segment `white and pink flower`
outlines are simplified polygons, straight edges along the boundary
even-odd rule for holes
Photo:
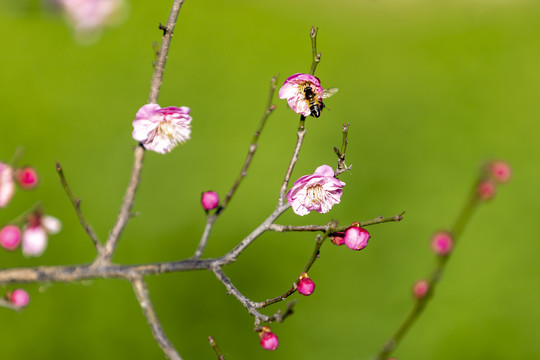
[[[14,193],[15,188],[14,183],[14,178],[13,180],[14,173],[12,167],[4,163],[0,163],[0,208],[6,207],[10,201]]]
[[[43,216],[40,214],[32,214],[29,219],[23,230],[22,237],[22,251],[25,256],[41,256],[48,244],[48,234],[57,234],[61,229],[61,222],[56,218],[47,215]]]
[[[310,87],[315,96],[316,101],[322,102],[324,91],[318,78],[309,74],[298,73],[291,76],[285,81],[279,92],[279,99],[287,99],[290,108],[295,112],[304,116],[308,116],[311,115],[310,104],[306,97],[305,89]]]
[[[191,129],[190,123],[193,120],[189,114],[191,110],[187,107],[172,107],[162,108],[157,104],[146,104],[140,108],[136,115],[136,118],[133,122],[134,129],[132,135],[135,140],[143,144],[146,149],[164,154],[172,150],[178,144],[190,139]]]
[[[335,178],[333,169],[327,165],[322,165],[316,169],[312,175],[306,175],[299,178],[294,184],[287,194],[287,199],[293,210],[297,214],[301,216],[305,215],[312,211],[316,211],[320,213],[325,213],[329,212],[333,205],[338,204],[342,195],[342,189],[345,185],[345,183]]]
[[[76,31],[82,33],[95,31],[100,29],[104,26],[115,22],[118,18],[120,13],[125,7],[125,0],[56,0],[71,24]]]

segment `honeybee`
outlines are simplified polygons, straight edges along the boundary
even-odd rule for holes
[[[323,102],[317,98],[317,96],[312,87],[308,85],[303,89],[305,98],[308,103],[310,111],[311,111],[311,115],[317,118],[320,117],[321,111],[325,106]],[[338,88],[327,88],[329,89],[324,89],[323,93],[322,98],[327,98],[333,95],[338,92]]]

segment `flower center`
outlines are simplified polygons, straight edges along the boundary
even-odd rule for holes
[[[323,201],[325,197],[325,193],[323,189],[322,185],[318,184],[311,186],[306,189],[306,193],[308,198],[312,203],[319,204]]]
[[[169,139],[173,139],[173,137],[174,127],[168,122],[163,122],[157,127],[156,131],[158,135],[164,135],[168,137]]]

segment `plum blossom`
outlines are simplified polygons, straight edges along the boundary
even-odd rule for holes
[[[305,215],[312,211],[316,211],[320,213],[328,213],[334,204],[338,204],[342,195],[342,189],[345,183],[335,178],[333,169],[327,165],[322,165],[316,169],[312,175],[306,175],[299,178],[294,184],[287,194],[287,199],[293,210],[297,214],[301,216]]]
[[[0,162],[0,208],[6,207],[10,201],[13,195],[15,187],[14,186],[13,173],[13,169],[8,165]]]
[[[47,246],[48,240],[48,234],[55,234],[59,232],[61,228],[61,222],[56,218],[47,215],[43,216],[40,214],[35,213],[35,214],[30,215],[28,222],[23,229],[22,240],[22,251],[25,256],[41,256]]]
[[[119,13],[125,8],[125,0],[57,0],[58,5],[59,5],[77,33],[87,33],[99,30],[104,26],[115,22],[118,18]]]
[[[288,77],[279,91],[279,99],[287,99],[290,108],[295,112],[304,116],[308,116],[311,115],[310,105],[306,97],[305,89],[311,87],[317,101],[322,102],[324,91],[318,78],[309,74],[298,73]]]
[[[162,108],[157,104],[146,104],[139,109],[133,122],[134,129],[132,135],[135,140],[143,144],[146,149],[164,154],[172,150],[178,143],[182,143],[190,139],[191,129],[190,123],[193,119],[189,115],[190,109],[187,107],[172,107]]]

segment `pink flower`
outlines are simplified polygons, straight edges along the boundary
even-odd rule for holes
[[[74,28],[79,32],[89,32],[97,30],[108,24],[115,21],[115,15],[117,15],[124,6],[124,0],[57,0],[59,5],[63,10]]]
[[[306,97],[306,88],[313,98],[312,103],[320,104],[319,113],[322,106],[322,100],[324,91],[320,83],[319,79],[312,75],[300,73],[291,76],[285,81],[279,92],[279,99],[287,99],[290,108],[295,112],[304,116],[315,115],[313,116],[318,117],[317,113],[312,113],[310,102]]]
[[[421,279],[423,280],[419,280],[414,284],[413,289],[413,295],[416,299],[420,299],[424,297],[427,293],[429,289],[429,282],[426,280]]]
[[[134,129],[132,135],[135,140],[141,142],[145,148],[163,154],[169,152],[179,143],[183,143],[190,138],[191,128],[190,124],[192,119],[189,115],[190,109],[187,107],[172,107],[162,108],[157,104],[146,104],[140,108],[136,115],[136,119],[133,122]]]
[[[21,308],[27,306],[29,302],[30,298],[28,294],[25,290],[21,289],[17,289],[7,295],[9,301],[15,306]]]
[[[287,194],[287,200],[292,207],[294,212],[301,216],[305,215],[312,211],[316,211],[320,213],[328,213],[334,204],[338,204],[342,195],[342,189],[345,183],[339,180],[334,177],[334,172],[330,166],[326,165],[322,165],[316,169],[313,175],[306,175],[299,178],[294,184]]]
[[[361,250],[367,246],[370,238],[369,232],[363,228],[354,226],[346,230],[344,238],[345,245],[352,250]]]
[[[17,182],[20,187],[26,190],[32,189],[36,187],[38,183],[38,175],[35,169],[31,167],[25,167],[15,170],[15,178]]]
[[[59,220],[51,216],[42,216],[39,214],[32,214],[28,222],[23,229],[22,240],[22,251],[25,256],[41,256],[47,246],[48,240],[48,234],[55,234],[59,232],[61,228],[61,224]]]
[[[204,192],[201,197],[201,202],[203,207],[206,211],[211,210],[215,208],[219,205],[219,196],[216,192],[210,191],[206,192]]]
[[[315,286],[315,284],[309,277],[307,273],[303,273],[299,278],[297,285],[298,292],[303,295],[308,296],[312,294],[314,290]]]
[[[268,326],[264,326],[259,333],[260,339],[260,343],[263,348],[271,351],[276,350],[279,344],[279,341],[276,335],[272,332]]]
[[[3,227],[0,231],[0,245],[7,250],[11,251],[16,249],[20,242],[21,237],[21,233],[18,227],[13,225],[8,225]]]
[[[13,173],[13,169],[8,165],[0,162],[0,208],[6,207],[11,199],[13,195],[15,187],[14,188]]]
[[[439,231],[433,235],[431,241],[431,245],[432,249],[437,255],[442,256],[448,255],[451,251],[453,247],[453,241],[452,236],[449,232],[445,231]]]

